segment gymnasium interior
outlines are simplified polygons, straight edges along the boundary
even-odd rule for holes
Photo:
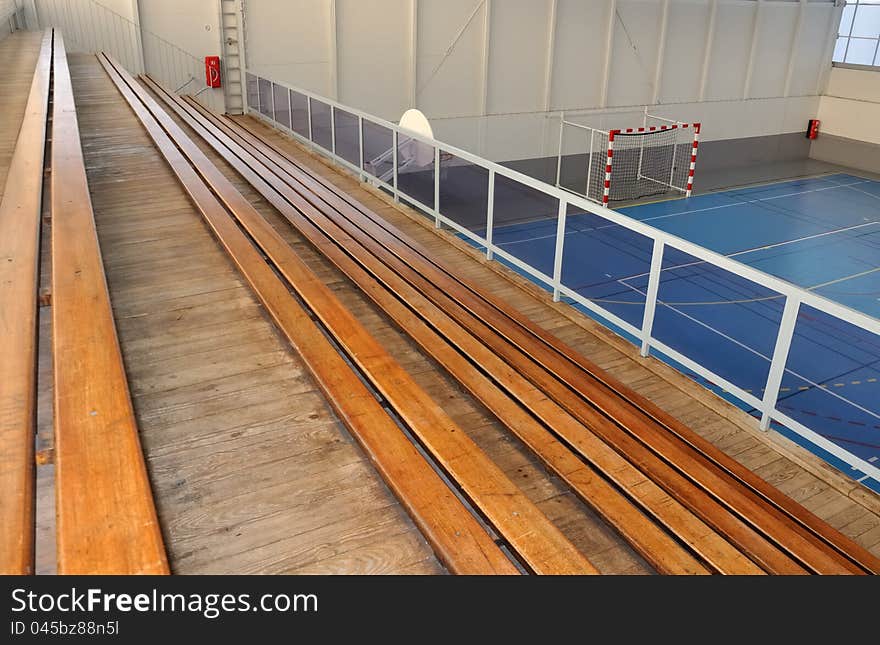
[[[859,575],[880,573],[880,0],[0,0],[0,371],[0,574]]]

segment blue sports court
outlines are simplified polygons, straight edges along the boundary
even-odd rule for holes
[[[880,182],[848,174],[832,174],[621,208],[624,214],[783,279],[868,315],[880,318]],[[785,299],[777,293],[673,249],[666,250],[652,335],[760,399],[765,385]],[[777,409],[872,464],[880,458],[880,339],[873,334],[804,305],[800,310]],[[641,327],[652,249],[651,239],[582,211],[567,214],[561,283],[632,324]],[[549,274],[553,263],[557,221],[546,219],[494,228],[494,244],[521,260]],[[880,483],[825,454],[821,454],[866,485],[880,491]],[[783,428],[776,428],[804,445],[809,445]],[[809,449],[825,453],[812,444]]]

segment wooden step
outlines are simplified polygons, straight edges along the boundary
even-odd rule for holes
[[[32,574],[34,563],[34,452],[36,409],[37,313],[39,282],[39,258],[44,158],[49,92],[52,39],[52,30],[47,30],[43,37],[24,113],[0,202],[0,339],[0,492],[0,574]],[[16,121],[2,127],[20,127]]]
[[[56,30],[54,46],[54,106],[51,193],[52,221],[52,266],[57,528],[58,572],[64,574],[168,574],[168,565],[141,447],[113,317],[97,236],[80,142],[74,99],[63,40]]]

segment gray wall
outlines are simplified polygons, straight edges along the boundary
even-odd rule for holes
[[[826,134],[822,134],[811,144],[810,157],[814,159],[862,170],[873,173],[880,173],[880,145],[872,143]]]
[[[704,142],[700,144],[695,183],[697,190],[735,184],[733,178],[726,185],[724,174],[728,171],[735,171],[735,176],[742,176],[741,169],[804,160],[810,155],[810,140],[802,132],[776,135]],[[504,165],[551,184],[556,184],[557,158],[553,156],[504,162]],[[563,163],[560,183],[565,186],[582,184],[588,162],[588,155],[568,155]],[[594,167],[604,167],[604,157],[594,158]],[[874,146],[877,163],[880,167],[880,146]]]

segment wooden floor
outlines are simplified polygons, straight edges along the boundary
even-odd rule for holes
[[[332,412],[296,354],[276,332],[257,301],[214,238],[93,55],[69,55],[91,195],[118,332],[171,567],[175,573],[443,573],[428,545]],[[259,131],[421,242],[473,280],[501,296],[621,380],[653,400],[836,527],[876,553],[880,552],[880,503],[829,475],[834,485],[798,464],[824,472],[793,448],[778,449],[746,430],[736,411],[705,395],[652,359],[646,361],[591,321],[556,305],[462,247],[441,239],[413,213],[396,207],[262,125]],[[289,242],[363,324],[603,573],[652,573],[650,566],[539,464],[523,446],[412,343],[204,143],[184,126],[207,155]],[[38,570],[51,572],[51,488],[38,485]],[[46,397],[44,372],[52,366],[41,354],[41,396]]]

